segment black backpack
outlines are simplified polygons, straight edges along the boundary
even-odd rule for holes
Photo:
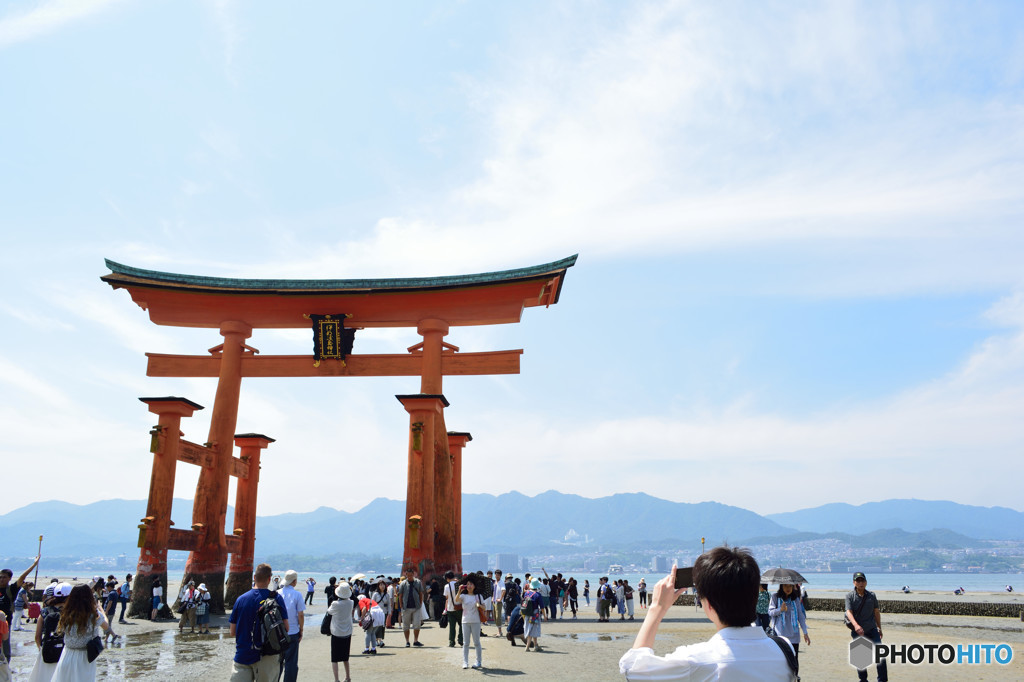
[[[520,603],[520,599],[518,587],[512,582],[508,582],[505,587],[504,604],[506,609],[510,612],[516,605]]]
[[[58,633],[57,629],[60,618],[60,611],[54,610],[47,613],[42,624],[42,647],[41,652],[42,658],[45,663],[57,663],[64,648],[64,637],[62,633]]]
[[[769,637],[775,642],[785,656],[788,665],[796,681],[800,682],[799,671],[799,665],[797,657],[793,654],[792,646],[785,640],[782,637],[776,636]]]
[[[287,648],[290,640],[284,621],[282,610],[275,597],[272,593],[271,595],[259,602],[256,617],[253,626],[252,636],[253,648],[260,650],[261,654],[268,655],[279,654]],[[258,628],[261,636],[257,639],[256,634]]]

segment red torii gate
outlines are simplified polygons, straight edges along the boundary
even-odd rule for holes
[[[260,452],[275,440],[257,433],[235,434],[242,377],[420,376],[420,393],[396,396],[410,415],[406,523],[403,564],[425,578],[461,567],[461,451],[471,438],[470,433],[446,431],[442,380],[445,375],[518,374],[522,349],[467,354],[443,340],[451,327],[519,322],[524,308],[557,303],[567,269],[576,263],[574,256],[552,263],[509,271],[446,277],[361,280],[249,280],[186,275],[145,270],[105,261],[112,273],[100,278],[115,289],[124,288],[157,325],[216,328],[224,339],[205,356],[148,354],[148,377],[218,377],[208,441],[202,445],[182,440],[181,419],[203,407],[182,397],[140,398],[159,419],[152,433],[153,467],[147,513],[140,526],[140,553],[131,614],[148,613],[152,580],[159,576],[165,586],[167,549],[190,550],[184,578],[209,585],[215,611],[220,611],[251,586]],[[333,323],[344,316],[344,328],[413,327],[423,339],[404,354],[353,355],[314,362],[312,355],[262,356],[245,342],[256,328],[308,328],[322,315]],[[178,460],[201,466],[190,530],[173,528],[170,517],[175,471]],[[233,533],[225,534],[229,477],[238,477]],[[232,556],[225,595],[224,588],[228,553]],[[241,456],[232,455],[236,444]]]

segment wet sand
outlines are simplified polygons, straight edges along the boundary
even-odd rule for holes
[[[490,636],[482,639],[484,669],[461,670],[462,649],[447,647],[447,633],[431,623],[421,631],[422,648],[405,648],[401,630],[387,630],[386,645],[376,656],[362,655],[362,633],[356,625],[352,647],[351,670],[352,680],[448,680],[455,676],[468,677],[524,676],[537,680],[622,680],[617,661],[632,644],[644,611],[639,611],[635,622],[597,623],[593,609],[585,609],[577,621],[565,619],[543,623],[542,651],[530,654],[498,637],[493,626],[484,627]],[[227,616],[213,617],[211,635],[178,634],[176,622],[131,621],[133,625],[114,625],[125,640],[101,654],[97,680],[166,680],[170,681],[225,680],[230,676],[234,643],[227,633]],[[883,614],[883,629],[888,643],[1010,643],[1015,658],[1009,666],[889,666],[894,680],[1024,680],[1024,622],[1006,618]],[[847,662],[849,635],[838,613],[810,612],[808,621],[812,644],[800,651],[801,676],[803,680],[857,679]],[[325,609],[324,598],[318,594],[314,606],[307,607],[306,636],[300,646],[299,680],[333,681],[330,663],[329,638],[319,634],[319,624]],[[674,606],[659,631],[655,652],[664,655],[680,645],[706,640],[714,629],[698,608]],[[26,680],[37,655],[29,631],[11,633],[15,656],[12,665],[15,680]]]

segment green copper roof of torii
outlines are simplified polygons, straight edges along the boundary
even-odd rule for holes
[[[557,261],[531,267],[484,273],[436,277],[390,278],[374,279],[250,279],[201,276],[147,270],[124,265],[105,258],[106,265],[113,273],[100,279],[112,284],[119,279],[115,275],[132,278],[136,284],[153,286],[166,285],[170,287],[181,286],[211,290],[233,290],[249,293],[323,293],[348,290],[415,290],[473,286],[519,281],[562,272],[575,264],[578,254]]]

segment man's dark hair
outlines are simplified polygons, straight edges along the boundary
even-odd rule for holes
[[[449,581],[453,580],[455,577],[454,571],[449,570],[444,573],[444,578]]]
[[[696,560],[693,571],[694,586],[701,598],[709,603],[717,614],[722,624],[728,627],[741,627],[749,625],[754,621],[760,581],[760,571],[756,561],[746,548],[717,547],[701,555]]]
[[[254,580],[262,583],[271,579],[273,572],[271,566],[265,563],[261,563],[256,568],[254,574]]]
[[[8,568],[3,568],[5,569],[0,569],[0,575],[5,575],[9,577],[13,577],[13,572],[12,570]]]

